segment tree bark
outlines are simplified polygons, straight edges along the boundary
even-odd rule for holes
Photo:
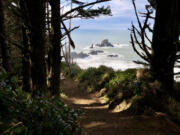
[[[23,55],[24,57],[22,59],[22,67],[23,83],[23,90],[27,92],[31,92],[31,82],[30,84],[31,80],[31,69],[30,60],[30,56],[29,52],[25,51],[28,50],[29,50],[28,38],[27,36],[26,29],[23,25],[22,27],[22,28],[23,44],[24,48]]]
[[[27,31],[28,29],[28,16],[27,11],[28,13],[27,5],[27,1],[25,0],[20,0],[20,8],[22,20],[22,40],[23,46],[22,55],[23,53],[22,62],[22,68],[23,84],[23,90],[27,92],[31,92],[31,65],[30,60],[31,62],[30,57],[30,47],[28,37]]]
[[[156,0],[157,2],[156,16],[155,21],[153,37],[152,48],[152,63],[151,67],[152,75],[154,79],[159,81],[161,85],[161,90],[162,88],[164,94],[165,93],[171,94],[173,90],[174,78],[174,68],[175,60],[177,49],[176,43],[177,41],[178,18],[177,13],[178,15],[178,0]]]
[[[41,92],[46,90],[47,88],[46,77],[46,73],[45,54],[45,0],[30,0],[28,1],[28,5],[30,24],[30,40],[32,53],[31,57],[32,63],[31,73],[32,77],[32,81],[33,85],[32,88],[35,93],[36,93],[39,91]]]
[[[51,82],[52,94],[54,95],[58,95],[60,90],[60,71],[61,55],[61,39],[62,35],[61,30],[61,25],[60,21],[61,23],[60,12],[60,0],[51,0],[50,3],[52,10],[52,23],[53,33],[54,31],[53,35],[52,44],[53,48],[52,59],[53,59],[52,64],[52,84]]]
[[[1,47],[2,59],[2,65],[4,69],[8,72],[12,71],[11,70],[10,63],[10,57],[8,44],[7,37],[5,22],[4,7],[4,0],[0,0],[0,43]]]

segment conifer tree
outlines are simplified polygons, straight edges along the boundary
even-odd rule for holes
[[[30,24],[30,37],[31,51],[32,51],[31,55],[32,67],[31,72],[33,87],[33,91],[36,92],[40,91],[38,92],[46,91],[47,87],[46,76],[46,72],[45,53],[45,0],[28,0],[28,5],[27,3],[28,8],[28,12]]]
[[[153,33],[152,48],[152,60],[151,69],[153,77],[159,81],[161,85],[161,88],[167,93],[171,94],[173,90],[174,78],[174,69],[176,58],[177,48],[177,44],[178,40],[177,35],[179,34],[177,30],[178,30],[178,18],[179,0],[172,0],[174,1],[166,0],[156,0],[157,7],[156,8],[156,13],[154,29]]]
[[[5,2],[4,0],[0,0],[0,41],[1,51],[2,63],[2,67],[8,72],[10,72],[11,71],[10,58],[8,43],[7,36],[7,32],[6,28],[7,28],[5,24],[6,24],[5,21],[5,14],[4,10]]]

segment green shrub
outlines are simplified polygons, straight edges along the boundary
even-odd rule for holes
[[[137,96],[132,97],[131,102],[130,100],[131,104],[130,109],[129,107],[127,111],[130,113],[136,114],[140,114],[144,113],[145,105],[146,107],[144,99],[142,96],[139,96],[135,95]]]
[[[80,72],[76,78],[76,80],[86,88],[90,89],[90,91],[96,91],[102,89],[109,80],[114,76],[114,72],[112,68],[110,68],[103,66],[98,67],[100,68],[89,68],[86,70],[82,70],[84,71]]]
[[[148,98],[151,97],[152,93],[153,92],[149,91],[148,83],[143,80],[137,80],[136,75],[136,69],[129,69],[125,71],[118,71],[115,73],[115,77],[110,80],[109,83],[106,84],[106,87],[108,91],[107,94],[110,99],[110,103],[109,108],[113,109],[116,105],[120,104],[123,100],[129,100],[133,98],[134,97],[138,96],[142,97],[143,100],[144,98],[144,97]],[[148,102],[152,100],[147,99],[144,103],[144,101],[142,101],[142,103],[146,104],[146,103],[149,104]],[[134,112],[138,111],[137,110],[137,108],[138,107],[134,107],[134,103],[131,107],[136,110]],[[136,106],[136,105],[138,102],[136,103],[135,101],[135,105]]]
[[[170,116],[172,119],[173,120],[179,124],[180,124],[180,102],[171,97],[167,97],[165,103],[164,101],[162,107],[163,105],[164,109],[163,111],[170,115]]]
[[[0,134],[3,133],[14,135],[66,135],[79,134],[76,132],[80,132],[80,130],[79,126],[77,122],[78,111],[72,109],[68,107],[61,101],[59,97],[55,97],[51,98],[46,96],[40,97],[34,97],[32,98],[30,94],[25,92],[23,92],[21,88],[16,86],[16,81],[15,77],[10,77],[5,73],[1,73],[0,76],[0,112]]]
[[[109,81],[110,82],[106,84],[106,88],[108,89],[108,96],[112,98],[117,95],[118,91],[122,91],[123,92],[123,96],[127,95],[127,98],[132,95],[136,78],[135,73],[136,75],[136,69],[129,69],[125,71],[118,71],[115,73],[115,77],[114,77]]]
[[[61,65],[61,72],[67,77],[72,77],[73,78],[77,76],[82,70],[76,63],[70,64],[70,66],[69,66],[64,62],[62,62]]]
[[[74,78],[75,77],[82,71],[80,67],[76,64],[72,64],[70,65],[71,75],[70,76]]]

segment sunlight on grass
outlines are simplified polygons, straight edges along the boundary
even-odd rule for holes
[[[107,94],[106,94],[100,99],[102,99],[102,103],[108,103],[110,100]]]
[[[129,102],[129,103],[125,100],[123,100],[120,104],[115,107],[115,110],[114,108],[112,112],[121,112],[128,109],[131,105],[133,103]]]
[[[67,99],[69,97],[64,93],[60,93],[60,97],[64,99]]]

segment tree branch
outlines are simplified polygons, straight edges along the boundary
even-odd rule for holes
[[[67,33],[67,36],[69,40],[70,44],[73,48],[74,49],[75,48],[75,44],[74,43],[68,30],[66,26],[62,20],[61,22],[62,24],[66,33]]]
[[[68,11],[60,16],[62,17],[60,18],[63,18],[67,16],[67,15],[72,13],[73,12],[86,7],[96,4],[104,2],[112,1],[110,0],[98,0],[94,2],[93,2],[80,6],[74,8],[69,11]]]

